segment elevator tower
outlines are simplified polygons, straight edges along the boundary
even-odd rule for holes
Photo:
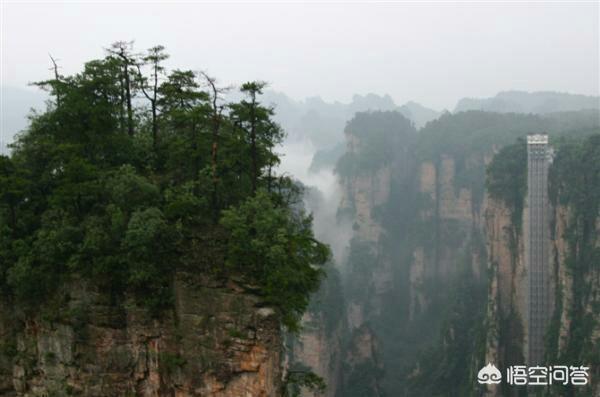
[[[528,340],[527,363],[531,366],[544,364],[544,338],[550,316],[549,277],[549,216],[547,188],[548,174],[550,159],[550,149],[548,145],[548,136],[544,134],[536,134],[527,136],[528,162],[528,234],[526,259],[528,280]]]

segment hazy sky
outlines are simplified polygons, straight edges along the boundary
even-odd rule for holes
[[[103,55],[103,48],[118,40],[135,40],[138,50],[162,43],[173,57],[168,65],[207,71],[226,83],[239,83],[253,78],[269,81],[272,88],[296,98],[319,95],[328,100],[348,101],[354,93],[389,93],[397,103],[413,100],[438,109],[453,108],[459,98],[491,96],[502,90],[549,90],[599,95],[599,7],[597,2],[581,3],[337,3],[313,4],[162,2],[12,2],[1,0],[2,6],[2,84],[18,86],[49,77],[49,52],[59,60],[65,74],[78,71],[84,61]]]

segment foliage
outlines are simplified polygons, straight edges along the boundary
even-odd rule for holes
[[[347,280],[347,293],[346,298],[350,301],[360,302],[365,300],[370,292],[369,288],[365,288],[364,284],[364,280],[368,280],[380,262],[376,252],[376,247],[374,243],[369,241],[363,241],[355,237],[351,239],[348,251],[348,256],[346,266],[351,271],[353,276]]]
[[[309,168],[309,172],[313,173],[317,173],[325,169],[334,168],[337,162],[345,152],[346,146],[340,143],[330,148],[326,149],[317,150],[314,155]]]
[[[411,143],[416,136],[416,130],[411,122],[398,112],[391,111],[361,112],[356,114],[353,119],[348,122],[345,131],[351,143],[349,149],[341,156],[336,165],[336,171],[340,176],[344,177],[375,172],[383,166],[388,164],[402,152],[406,150],[407,145]]]
[[[274,150],[283,138],[283,130],[273,121],[274,109],[261,105],[260,98],[265,83],[249,82],[240,87],[244,98],[238,103],[223,103],[214,79],[186,70],[168,71],[162,64],[168,56],[162,46],[152,47],[145,55],[135,55],[130,43],[115,42],[105,58],[88,62],[80,73],[70,76],[55,75],[54,79],[37,83],[54,98],[44,113],[32,115],[30,127],[15,141],[11,157],[0,156],[0,294],[34,310],[67,280],[79,276],[110,293],[114,302],[130,293],[155,316],[172,303],[171,283],[174,272],[181,267],[258,284],[266,303],[281,308],[285,324],[293,328],[307,304],[308,294],[317,288],[322,272],[313,266],[325,262],[329,250],[313,238],[310,218],[295,210],[300,189],[288,178],[274,173],[279,160]],[[221,252],[229,252],[226,267]]]
[[[221,223],[229,232],[230,238],[228,246],[227,265],[232,269],[245,273],[251,281],[257,284],[267,303],[278,306],[281,310],[283,322],[290,330],[298,330],[300,317],[309,304],[308,293],[317,291],[323,271],[311,264],[324,264],[329,258],[329,249],[314,238],[311,228],[312,218],[300,212],[294,212],[289,208],[277,207],[266,191],[260,189],[254,197],[250,197],[238,207],[224,211]]]
[[[590,128],[598,128],[597,116],[584,111],[567,114],[561,113],[544,115],[505,113],[496,113],[472,110],[464,112],[453,113],[446,113],[437,119],[429,123],[419,131],[419,141],[415,150],[420,158],[426,160],[434,160],[442,154],[448,155],[457,159],[464,158],[475,153],[492,153],[496,148],[500,148],[513,143],[518,139],[532,133],[546,132],[553,138],[559,135],[580,136],[589,135]]]
[[[380,391],[374,386],[381,380],[384,375],[384,370],[371,360],[365,360],[357,364],[356,364],[351,367],[346,363],[345,370],[348,374],[348,380],[344,386],[343,395],[349,397],[377,397],[381,396]]]
[[[323,378],[317,375],[308,368],[303,368],[305,367],[297,365],[288,371],[282,385],[282,397],[301,397],[303,389],[315,393],[324,393],[326,389],[326,384]],[[295,368],[297,367],[303,367],[301,368]]]
[[[553,141],[560,135],[579,136],[588,135],[591,130],[598,128],[598,118],[586,111],[543,115],[504,113],[496,113],[480,111],[468,111],[451,114],[447,113],[429,123],[419,131],[418,141],[413,151],[419,159],[438,164],[443,157],[453,158],[455,165],[455,177],[453,181],[456,189],[465,188],[472,190],[474,204],[478,206],[482,204],[486,176],[483,171],[485,167],[485,158],[494,154],[497,150],[513,143],[531,133],[547,132]]]
[[[568,209],[567,226],[563,236],[555,236],[566,240],[567,250],[564,264],[572,281],[572,299],[567,301],[568,307],[562,307],[562,299],[557,309],[566,311],[570,318],[568,329],[570,337],[566,341],[566,347],[558,351],[560,335],[557,329],[559,320],[556,313],[554,323],[547,336],[546,345],[557,361],[569,365],[578,365],[583,362],[593,370],[600,365],[600,340],[594,338],[593,331],[598,325],[600,311],[594,291],[593,283],[598,283],[600,252],[598,245],[598,220],[600,216],[600,134],[594,134],[584,139],[566,140],[561,143],[549,172],[549,199],[557,206]],[[586,390],[561,390],[565,394],[585,395]],[[565,292],[560,284],[556,295],[559,299]],[[595,371],[591,376],[597,375]]]
[[[486,254],[484,241],[477,228],[463,221],[444,218],[447,182],[453,183],[456,197],[464,187],[471,193],[471,210],[480,213],[487,181],[490,194],[504,202],[511,211],[515,227],[520,229],[526,185],[526,148],[524,142],[517,140],[531,133],[549,132],[554,146],[560,135],[581,136],[598,127],[597,112],[589,115],[585,112],[547,115],[499,114],[477,111],[470,111],[444,115],[419,130],[414,139],[406,135],[398,147],[393,134],[386,135],[385,146],[405,148],[396,151],[392,162],[385,164],[372,159],[376,167],[387,166],[391,172],[390,190],[387,204],[372,209],[372,215],[384,228],[377,250],[379,257],[392,261],[391,276],[385,280],[393,284],[383,292],[377,292],[363,280],[373,278],[371,273],[381,260],[372,254],[373,248],[353,240],[350,246],[345,281],[348,287],[346,297],[359,303],[385,348],[381,356],[387,372],[395,374],[384,378],[382,386],[387,391],[405,390],[408,395],[466,395],[467,390],[472,391],[473,363],[484,358],[485,332],[483,321],[487,300]],[[368,175],[373,171],[369,164],[363,165],[357,156],[347,154],[337,165],[338,174],[350,177]],[[516,350],[519,318],[502,318],[502,330],[497,331],[507,341],[514,337],[509,355]],[[361,138],[365,142],[381,128],[377,115],[362,115]],[[478,266],[481,276],[476,279],[460,272],[460,266],[472,266],[474,257],[481,258]],[[422,280],[410,280],[417,258],[428,264]],[[347,134],[349,150],[361,148],[362,141],[354,134]],[[412,362],[419,362],[422,377],[412,380],[415,368]],[[363,373],[352,373],[347,378],[357,377],[355,384],[364,383]],[[516,230],[511,230],[513,249],[517,246],[519,236]],[[363,390],[357,385],[357,395],[368,395],[371,389]],[[449,279],[446,272],[462,275],[457,280]],[[380,302],[378,310],[369,310],[373,301]],[[486,162],[495,154],[494,158],[486,174]],[[423,306],[414,295],[425,297]],[[422,173],[426,164],[432,172]],[[424,181],[428,189],[422,192]],[[456,257],[455,264],[447,261]],[[452,162],[455,169],[447,169]],[[422,259],[415,257],[422,252]]]
[[[487,169],[486,188],[490,196],[504,203],[511,213],[511,223],[518,230],[520,230],[525,196],[527,189],[527,150],[525,141],[521,139],[516,143],[502,148],[494,157]]]
[[[165,372],[167,374],[172,376],[176,374],[176,372],[187,364],[187,360],[180,355],[176,353],[170,352],[160,352],[158,356],[159,365]]]
[[[332,262],[328,262],[324,268],[326,273],[326,277],[321,284],[319,291],[312,296],[308,311],[313,314],[315,318],[322,319],[323,324],[319,323],[319,326],[323,326],[327,336],[331,337],[335,337],[334,333],[339,326],[343,318],[345,311],[345,306],[340,273],[335,267]]]
[[[410,379],[411,390],[418,390],[424,394],[435,396],[450,395],[473,395],[473,379],[468,371],[474,358],[482,358],[485,354],[485,330],[483,324],[483,320],[485,316],[485,304],[487,293],[486,285],[476,278],[471,269],[472,252],[480,249],[474,241],[473,246],[467,246],[462,257],[457,264],[457,274],[450,280],[446,282],[451,286],[438,304],[447,306],[439,315],[443,318],[438,338],[435,345],[423,351],[420,355],[418,374]]]

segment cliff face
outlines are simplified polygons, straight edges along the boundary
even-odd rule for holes
[[[333,397],[337,395],[341,383],[342,361],[342,345],[346,335],[346,323],[343,315],[344,305],[343,293],[338,272],[330,265],[326,267],[327,277],[321,284],[319,291],[311,297],[311,303],[307,312],[303,315],[301,332],[296,335],[290,335],[286,338],[287,352],[286,358],[289,371],[305,371],[309,370],[321,377],[326,382],[326,390],[322,392],[304,387],[298,391],[302,397]]]
[[[26,316],[5,304],[0,305],[0,333],[3,339],[0,354],[0,396],[64,396],[71,395],[94,396],[159,396],[264,397],[280,395],[280,352],[281,340],[279,320],[270,308],[260,308],[258,298],[243,292],[233,285],[226,286],[188,274],[178,274],[174,281],[175,301],[173,311],[164,315],[160,321],[150,318],[145,310],[136,307],[129,298],[124,305],[114,305],[108,293],[88,289],[83,282],[73,282],[34,316]]]
[[[352,244],[367,257],[365,262],[355,265],[350,264],[344,271],[344,282],[348,298],[346,305],[347,340],[343,348],[343,363],[342,386],[343,396],[365,395],[380,396],[382,392],[380,381],[383,365],[379,352],[380,344],[375,330],[366,324],[383,314],[386,302],[386,295],[393,287],[393,263],[386,256],[381,241],[384,230],[379,220],[375,215],[377,209],[388,202],[391,183],[391,167],[383,167],[372,174],[366,175],[358,175],[345,181],[344,187],[345,193],[340,206],[342,212],[353,213],[354,231]]]
[[[477,154],[465,160],[443,155],[434,161],[419,161],[407,153],[400,153],[394,161],[371,173],[355,175],[342,181],[346,194],[342,202],[342,213],[354,213],[354,236],[345,275],[345,288],[348,296],[347,319],[351,333],[347,344],[344,374],[346,389],[357,380],[352,377],[359,377],[370,386],[368,395],[392,394],[407,388],[406,380],[415,374],[414,363],[418,362],[420,352],[436,342],[446,315],[450,310],[452,290],[466,279],[470,284],[465,288],[471,291],[487,284],[485,263],[486,257],[483,235],[487,200],[481,197],[467,184],[461,184],[460,179],[470,172],[485,167],[485,157]],[[462,331],[449,329],[444,331],[449,339]],[[476,367],[476,363],[466,362],[465,365]],[[485,302],[479,302],[479,308],[485,307]],[[366,346],[364,341],[377,341]],[[363,355],[355,355],[355,351],[363,351]],[[462,161],[462,169],[456,165]],[[394,375],[383,376],[386,372]]]
[[[413,182],[397,175],[403,169],[394,163],[373,173],[346,180],[346,203],[353,203],[355,214],[355,240],[369,243],[363,246],[370,254],[363,259],[369,270],[356,269],[350,259],[345,288],[352,291],[361,290],[348,305],[347,320],[354,333],[347,346],[345,376],[352,376],[360,366],[352,359],[354,350],[371,351],[368,361],[372,396],[380,390],[390,393],[403,386],[377,374],[376,368],[411,378],[427,377],[433,367],[403,344],[402,338],[410,339],[420,347],[432,345],[441,332],[442,345],[435,357],[462,358],[460,374],[465,377],[468,393],[482,393],[495,396],[516,395],[522,391],[506,384],[491,386],[474,392],[472,382],[483,363],[492,362],[500,368],[524,364],[527,344],[527,273],[524,253],[527,246],[528,215],[526,199],[517,222],[514,208],[484,192],[482,198],[474,185],[464,184],[465,176],[477,168],[484,169],[492,157],[476,154],[464,160],[443,154],[435,161],[421,161],[414,165],[416,178]],[[600,279],[593,252],[599,247],[600,221],[586,226],[584,221],[593,211],[577,217],[569,203],[552,207],[552,263],[550,293],[555,322],[548,334],[548,363],[558,365],[588,365],[595,371],[600,342],[599,302]],[[404,187],[402,201],[417,216],[412,229],[405,228],[400,231],[414,238],[403,241],[402,234],[390,227],[382,208],[399,197],[394,195],[395,184]],[[403,360],[420,363],[414,371],[406,374],[397,363]],[[471,300],[453,297],[445,291],[458,289],[470,295]],[[406,204],[411,200],[406,186],[412,186],[417,193],[417,204]],[[364,346],[365,340],[377,340],[375,353]],[[468,342],[460,339],[460,332],[471,332]],[[442,325],[443,311],[451,311],[452,315]],[[453,307],[453,302],[462,302],[464,309]],[[443,378],[433,381],[443,384],[452,380]],[[464,331],[460,327],[460,322],[470,322]],[[399,325],[394,331],[389,331],[390,323]],[[423,391],[424,385],[417,382],[416,390]],[[468,310],[481,313],[469,318]],[[391,239],[398,250],[386,244]],[[417,336],[410,329],[418,329],[421,334]],[[390,188],[381,187],[381,183],[390,183]],[[598,394],[598,385],[591,392]],[[401,287],[405,294],[397,294]]]
[[[332,332],[328,332],[327,328],[322,325],[327,323],[324,312],[317,313],[306,313],[302,320],[302,324],[303,328],[299,335],[293,338],[290,356],[292,369],[295,365],[301,365],[310,368],[314,373],[323,378],[327,386],[323,393],[306,389],[301,390],[301,397],[334,397],[338,391],[340,382],[342,361],[341,360],[341,346],[343,339],[343,322],[338,322]]]
[[[573,236],[573,230],[577,222],[573,214],[573,209],[568,206],[558,205],[553,210],[553,238],[555,298],[554,324],[551,325],[546,346],[549,358],[557,362],[563,362],[568,365],[584,365],[590,367],[591,387],[584,392],[590,392],[592,396],[600,396],[600,367],[600,316],[600,269],[597,263],[592,263],[590,268],[583,269],[579,266],[574,266],[573,257],[584,250],[585,243],[581,235]],[[600,252],[600,216],[592,224],[593,229],[589,233],[591,237],[589,244],[594,251]],[[560,395],[559,391],[553,395]]]
[[[487,244],[492,273],[486,323],[487,337],[485,362],[497,363],[502,367],[518,364],[522,364],[527,341],[526,290],[526,272],[523,254],[526,241],[521,239],[515,253],[509,235],[514,228],[507,207],[495,200],[491,200],[486,215]],[[593,269],[579,276],[569,264],[570,246],[568,229],[572,227],[571,212],[568,207],[560,205],[552,208],[552,249],[553,253],[552,276],[553,289],[551,306],[554,307],[555,330],[549,330],[546,346],[549,364],[592,366],[590,370],[598,372],[593,365],[577,352],[573,356],[573,345],[585,345],[595,353],[600,345],[600,323],[596,320],[600,303],[600,279],[598,269]],[[590,318],[587,331],[582,334],[582,330],[573,327],[574,316]],[[508,391],[496,386],[488,386],[488,395],[499,396],[510,395]],[[578,276],[580,283],[579,288],[585,291],[583,298],[574,287]],[[591,395],[600,395],[600,384],[596,383]],[[594,245],[600,248],[600,239],[595,236]],[[600,223],[596,222],[596,236],[600,231]],[[527,218],[525,214],[522,225],[527,225]],[[561,395],[558,390],[554,395]]]
[[[600,311],[600,161],[600,134],[594,134],[583,140],[563,145],[559,148],[549,171],[549,198],[553,206],[553,215],[551,231],[555,281],[554,315],[548,330],[546,348],[547,362],[565,365],[586,366],[590,368],[590,385],[585,388],[569,387],[553,391],[553,395],[585,395],[600,396]]]
[[[526,273],[524,255],[524,239],[518,228],[512,224],[511,210],[501,201],[493,199],[488,199],[488,205],[485,212],[485,225],[488,257],[491,274],[487,306],[485,362],[493,363],[501,369],[511,365],[521,365],[524,361],[524,350],[527,331],[526,300]],[[500,396],[509,393],[498,385],[489,385],[486,394]]]
[[[381,320],[389,317],[391,295],[396,291],[398,260],[386,249],[387,231],[383,221],[387,206],[392,199],[392,189],[396,183],[406,181],[411,166],[406,142],[399,139],[404,135],[410,141],[411,127],[397,135],[385,135],[388,131],[380,130],[372,136],[364,136],[360,121],[346,130],[347,154],[351,154],[354,163],[366,164],[366,170],[356,168],[340,178],[343,194],[339,209],[340,216],[348,218],[354,226],[347,262],[342,265],[342,277],[345,294],[345,322],[347,330],[341,349],[342,364],[341,382],[338,395],[346,397],[359,396],[379,396],[385,394],[385,386],[381,384],[385,366],[385,356],[381,350],[385,340],[380,331]],[[378,120],[385,123],[389,114],[375,113],[362,115],[367,119]],[[379,152],[374,154],[373,147],[383,144]],[[384,153],[389,150],[393,152],[386,162]]]
[[[527,230],[527,203],[517,198],[524,196],[522,182],[526,184],[526,147],[517,137],[537,129],[529,118],[475,113],[453,115],[420,131],[418,137],[400,132],[379,113],[357,115],[346,131],[347,149],[337,166],[343,192],[339,214],[352,220],[354,233],[342,271],[345,300],[345,320],[348,332],[340,347],[342,366],[338,397],[393,395],[515,395],[528,391],[504,385],[486,388],[474,384],[478,370],[488,362],[501,367],[523,364],[527,340],[525,247],[528,243],[521,230]],[[580,220],[597,213],[597,207],[585,209],[575,222],[569,214],[572,210],[569,205],[553,207],[556,214],[551,233],[554,237],[552,308],[556,313],[547,351],[556,350],[552,363],[596,366],[600,355],[598,335],[598,269],[574,265],[585,240],[585,263],[597,263],[598,255],[589,239],[599,233]],[[495,169],[502,200],[486,190],[486,173],[499,153],[507,154]],[[600,186],[600,182],[592,182],[595,173],[583,178],[589,186]],[[573,231],[580,228],[588,240],[573,237]],[[388,149],[394,154],[386,158],[384,149]],[[583,343],[576,342],[583,329]],[[318,354],[328,355],[327,347]],[[592,197],[589,202],[600,201]]]
[[[600,146],[597,136],[591,136],[589,141],[566,145],[559,148],[549,173],[550,222],[549,305],[552,317],[544,336],[545,365],[589,366],[590,383],[587,387],[567,386],[556,386],[547,391],[548,395],[591,396],[600,395],[600,384],[597,380],[599,375],[600,352],[600,271],[598,264],[600,249],[600,217],[598,211],[600,200],[597,166],[590,164],[587,159],[597,156]],[[528,342],[527,306],[527,271],[524,255],[528,245],[527,234],[520,231],[528,230],[527,201],[521,216],[515,216],[514,210],[519,206],[507,207],[507,202],[490,198],[486,214],[486,232],[491,278],[486,324],[487,335],[485,362],[491,362],[502,368],[523,363]],[[503,384],[502,387],[487,387],[487,394],[497,396],[519,395],[523,390]],[[502,178],[505,182],[517,176],[505,174]]]
[[[419,287],[427,277],[431,280],[452,278],[460,270],[458,264],[467,256],[467,266],[476,278],[482,277],[482,246],[478,245],[485,228],[483,216],[487,203],[486,199],[479,203],[476,193],[468,186],[461,186],[458,181],[460,175],[457,175],[457,158],[443,154],[437,161],[424,161],[419,164],[418,181],[418,192],[421,198],[426,200],[430,205],[421,206],[418,213],[420,223],[427,228],[429,238],[416,241],[412,249],[412,261],[410,267],[410,275],[411,307],[426,308],[423,304],[428,298]],[[485,167],[484,158],[474,156],[466,161],[468,168],[460,172],[465,173],[472,169]],[[412,308],[411,319],[416,314]]]

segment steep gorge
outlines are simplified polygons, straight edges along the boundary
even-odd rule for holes
[[[346,127],[347,150],[336,166],[344,194],[337,216],[352,220],[354,232],[346,262],[340,266],[344,289],[347,335],[342,344],[342,369],[336,396],[364,396],[403,395],[411,396],[504,394],[506,389],[486,389],[476,384],[477,372],[486,361],[502,366],[523,363],[523,349],[526,339],[524,284],[526,274],[523,253],[523,208],[515,209],[486,190],[486,168],[501,149],[530,133],[548,131],[553,136],[581,137],[598,130],[598,122],[585,117],[567,127],[557,121],[560,117],[469,112],[443,116],[418,132],[390,112],[359,113]],[[563,301],[575,299],[562,291],[572,282],[559,258],[555,263],[556,293]],[[580,329],[565,329],[574,311],[562,309],[566,304],[557,305],[561,318],[559,346]],[[579,311],[593,314],[596,287],[594,273],[583,277],[590,282],[585,303]],[[567,243],[555,237],[555,258],[565,257]],[[595,327],[586,342],[595,349]],[[564,220],[553,227],[565,229]],[[555,207],[556,214],[566,210]]]

